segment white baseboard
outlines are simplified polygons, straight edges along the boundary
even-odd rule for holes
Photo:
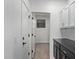
[[[50,43],[48,42],[34,42],[37,43]]]

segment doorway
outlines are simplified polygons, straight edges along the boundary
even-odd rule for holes
[[[35,38],[34,37],[35,41],[35,48],[34,46],[35,50],[34,57],[33,59],[49,59],[50,58],[49,55],[49,49],[50,51],[49,47],[50,33],[50,13],[44,12],[32,12],[32,15],[35,17],[34,22],[36,22],[32,25],[36,25],[32,27],[36,27],[31,30],[35,29],[34,30]]]
[[[48,43],[50,38],[49,36],[50,32],[49,34],[50,30],[50,13],[40,12],[33,12],[33,16],[34,15],[36,19],[35,18],[36,24],[36,31],[35,29],[36,37],[36,43]]]

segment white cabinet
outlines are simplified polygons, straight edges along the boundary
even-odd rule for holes
[[[69,22],[70,20],[69,25],[71,26],[75,26],[75,3],[74,3],[70,5],[69,8]]]
[[[64,9],[63,9],[60,14],[60,17],[61,27],[67,27],[69,25],[68,14],[68,8]]]
[[[70,5],[61,10],[60,15],[60,24],[61,28],[68,28],[75,27],[75,3],[73,1]]]

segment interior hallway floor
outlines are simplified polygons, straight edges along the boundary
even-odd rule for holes
[[[36,44],[36,50],[34,59],[49,59],[49,44],[45,43],[43,44],[39,43],[41,44]]]

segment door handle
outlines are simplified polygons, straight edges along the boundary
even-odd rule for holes
[[[23,46],[28,43],[23,42],[23,44],[22,42]]]
[[[63,49],[63,53],[67,54],[68,53],[64,50]]]

